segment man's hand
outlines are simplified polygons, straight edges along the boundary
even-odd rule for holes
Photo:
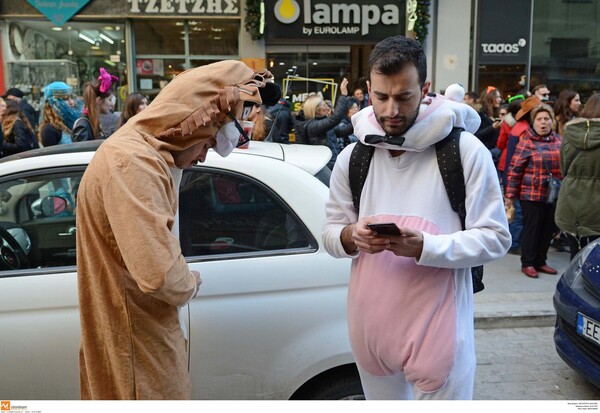
[[[352,253],[357,249],[370,254],[374,254],[388,250],[399,256],[413,257],[420,258],[423,247],[423,238],[422,233],[405,227],[399,228],[401,235],[397,236],[387,235],[376,235],[376,232],[368,228],[367,224],[378,222],[372,217],[365,217],[353,224],[346,226],[342,232],[341,237],[342,244],[347,253]]]

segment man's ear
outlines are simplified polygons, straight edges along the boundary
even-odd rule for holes
[[[429,92],[431,86],[431,82],[430,81],[426,81],[422,89],[422,98],[426,98],[425,97]]]

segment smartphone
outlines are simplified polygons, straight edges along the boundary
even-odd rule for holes
[[[373,223],[371,224],[367,224],[368,227],[379,235],[402,235],[399,229],[395,223]]]

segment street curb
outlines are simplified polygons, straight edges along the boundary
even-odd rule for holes
[[[540,312],[542,313],[524,314],[508,314],[480,315],[475,316],[474,324],[476,329],[510,328],[543,327],[550,327],[555,325],[556,319],[556,312]]]

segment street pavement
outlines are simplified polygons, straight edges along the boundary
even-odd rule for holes
[[[533,279],[525,276],[521,271],[520,256],[507,254],[502,258],[484,266],[484,279],[485,289],[474,296],[475,324],[477,328],[521,327],[533,326],[537,327],[554,325],[556,311],[553,306],[552,299],[557,281],[568,265],[570,256],[568,252],[559,252],[550,246],[547,264],[557,269],[559,273],[558,275],[551,275],[540,273],[539,278]]]
[[[485,266],[484,277],[485,289],[475,295],[475,312],[477,365],[474,395],[474,400],[600,400],[600,390],[589,383],[567,365],[557,354],[553,340],[555,314],[552,300],[557,280],[569,264],[569,252],[557,252],[552,246],[548,255],[548,264],[560,271],[558,275],[541,274],[539,279],[531,279],[521,273],[520,257],[508,254],[503,258]]]

